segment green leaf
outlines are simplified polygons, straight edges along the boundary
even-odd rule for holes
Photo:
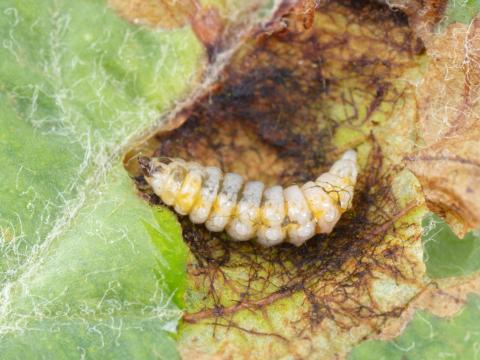
[[[444,24],[441,25],[446,25],[457,22],[465,24],[469,24],[473,18],[480,12],[480,0],[449,0],[446,11]]]
[[[20,335],[12,333],[2,338],[2,359],[34,359],[38,358],[61,359],[81,358],[83,355],[89,358],[108,359],[120,359],[124,358],[133,359],[153,358],[158,359],[175,360],[180,358],[175,349],[175,343],[168,336],[156,320],[147,320],[141,317],[120,316],[102,320],[97,318],[94,324],[87,323],[83,320],[60,321],[56,320],[45,320],[32,323],[33,330],[27,330]]]
[[[154,357],[175,358],[176,350],[166,334],[175,330],[180,313],[154,272],[163,255],[177,272],[166,279],[172,292],[175,280],[182,286],[184,250],[180,245],[167,255],[158,251],[181,240],[178,224],[172,225],[172,215],[155,213],[135,194],[133,185],[120,162],[120,157],[128,143],[154,125],[161,114],[186,95],[197,84],[205,63],[206,52],[189,27],[166,32],[135,26],[121,19],[101,1],[23,1],[7,0],[0,3],[0,32],[2,39],[0,50],[0,254],[0,347],[1,358],[150,358]],[[156,224],[155,230],[168,236],[157,237],[154,247],[143,222]]]
[[[183,240],[181,233],[181,228],[175,216],[168,210],[164,208],[154,210],[154,214],[158,227],[154,227],[145,221],[143,222],[151,239],[153,245],[161,256],[156,260],[157,267],[154,271],[156,277],[164,286],[165,293],[169,294],[173,294],[173,300],[180,308],[184,308],[184,297],[186,286],[186,269],[188,249]]]
[[[478,311],[480,307],[480,297],[472,295],[465,307],[460,314],[450,319],[439,318],[426,311],[420,311],[415,314],[413,319],[401,336],[391,341],[367,341],[354,348],[349,359],[370,359],[374,353],[376,359],[438,359],[444,357],[468,359],[473,359],[478,349],[476,344],[478,336],[474,335],[480,330],[478,322]],[[471,275],[480,269],[479,253],[480,245],[480,235],[476,232],[469,232],[463,239],[459,239],[445,222],[436,215],[429,213],[423,220],[424,231],[423,236],[424,257],[428,276],[433,279]]]
[[[424,232],[423,235],[424,257],[428,276],[434,279],[455,276],[466,276],[476,271],[480,270],[480,232],[469,232],[463,239],[459,239],[445,222],[436,215],[430,214],[424,218],[423,223]]]
[[[478,354],[478,334],[480,330],[480,324],[478,320],[478,312],[480,308],[480,298],[476,296],[471,296],[466,306],[460,314],[450,319],[442,319],[423,311],[417,312],[404,333],[393,341],[385,342],[376,340],[365,342],[355,348],[349,357],[350,360],[373,359],[386,359],[390,360],[401,359],[423,359],[427,360],[446,359],[475,359]]]

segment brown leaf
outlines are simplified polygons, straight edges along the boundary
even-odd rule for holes
[[[313,24],[315,15],[316,4],[316,0],[284,0],[279,8],[273,21],[262,29],[262,33],[270,35],[274,33],[278,33],[282,32],[287,33],[300,33],[311,28]]]
[[[117,11],[120,16],[134,23],[169,29],[183,26],[189,23],[190,19],[201,7],[198,0],[109,0],[107,4]]]
[[[113,8],[121,17],[133,23],[166,29],[178,28],[186,25],[190,25],[200,41],[204,44],[211,56],[215,46],[220,45],[225,27],[227,23],[242,22],[236,14],[234,17],[232,13],[241,11],[241,6],[229,8],[223,2],[219,2],[214,5],[205,4],[200,0],[109,0],[109,6]],[[243,5],[253,13],[263,3],[260,1],[252,0]]]
[[[224,19],[222,19],[217,9],[213,7],[208,7],[197,12],[192,18],[192,27],[195,33],[199,39],[208,49],[212,49],[219,41],[220,37],[225,26]]]
[[[432,209],[442,214],[460,235],[480,225],[480,100],[480,17],[476,17],[470,25],[456,24],[450,25],[443,34],[424,36],[427,50],[430,59],[425,77],[417,92],[419,108],[419,124],[425,147],[406,158],[408,166],[420,179],[427,199]]]

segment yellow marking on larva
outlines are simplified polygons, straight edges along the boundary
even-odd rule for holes
[[[193,206],[198,196],[202,183],[202,175],[198,172],[191,171],[187,173],[180,190],[175,200],[175,210],[183,215],[188,214]]]
[[[167,179],[164,186],[160,191],[158,195],[159,195],[163,202],[169,206],[174,205],[176,198],[181,187],[183,178],[186,170],[180,166],[176,166],[172,163],[172,167],[168,167],[169,171],[166,177]]]

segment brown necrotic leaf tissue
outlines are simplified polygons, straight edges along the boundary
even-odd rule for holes
[[[419,149],[406,158],[408,166],[421,181],[425,195],[432,209],[446,218],[460,236],[480,225],[480,104],[478,100],[480,95],[480,19],[477,15],[469,25],[459,24],[450,25],[442,34],[430,34],[425,37],[428,54],[430,59],[426,75],[418,89],[419,113],[419,125],[423,141],[419,146]]]

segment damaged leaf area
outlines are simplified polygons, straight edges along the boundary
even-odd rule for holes
[[[138,188],[151,203],[158,204],[158,198],[145,188],[136,158],[140,154],[182,158],[240,173],[249,179],[284,185],[307,182],[322,172],[347,148],[357,148],[361,169],[352,210],[344,215],[332,234],[317,236],[298,248],[286,245],[265,249],[250,243],[231,242],[226,235],[209,233],[201,226],[194,226],[185,218],[180,218],[184,239],[190,249],[186,308],[178,341],[181,353],[186,357],[276,358],[289,355],[304,358],[328,358],[345,355],[354,345],[395,325],[400,327],[407,320],[399,317],[427,286],[421,239],[423,218],[427,211],[420,185],[414,175],[404,168],[403,159],[415,150],[419,139],[417,97],[417,85],[423,75],[425,60],[423,43],[410,28],[406,16],[376,2],[323,2],[317,10],[313,22],[303,31],[279,31],[272,35],[261,33],[239,49],[217,83],[203,96],[176,116],[170,126],[130,151],[125,160],[127,169],[136,177]]]

